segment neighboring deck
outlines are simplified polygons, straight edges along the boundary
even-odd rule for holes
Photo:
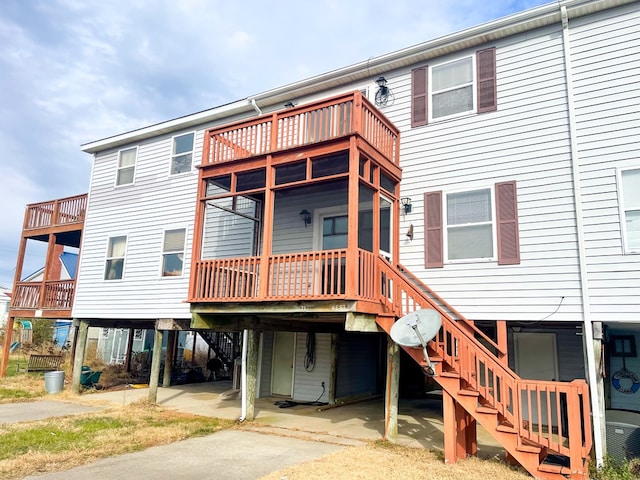
[[[87,206],[87,194],[75,196],[27,205],[23,225],[21,246],[18,255],[18,265],[20,270],[18,278],[22,278],[21,272],[27,248],[26,240],[46,242],[51,253],[46,256],[49,265],[43,265],[45,269],[45,280],[24,282],[19,280],[14,283],[9,315],[16,318],[20,317],[31,318],[41,316],[51,318],[70,318],[75,288],[75,279],[46,278],[53,267],[59,274],[59,266],[53,264],[60,261],[53,252],[56,245],[79,248],[82,234]]]

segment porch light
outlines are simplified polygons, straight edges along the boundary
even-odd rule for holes
[[[376,81],[377,86],[378,84],[378,89],[375,95],[375,104],[378,106],[384,106],[393,104],[394,98],[393,94],[390,89],[387,85],[387,81],[384,76],[380,76]]]
[[[303,221],[305,225],[305,228],[309,225],[311,224],[311,216],[310,212],[305,209],[304,209],[299,213],[300,217]]]
[[[291,108],[292,108],[297,104],[291,101],[288,101],[288,102],[284,104],[284,107],[288,109]]]
[[[405,214],[407,214],[411,212],[412,208],[411,202],[411,198],[409,197],[402,197],[400,200],[404,215]]]

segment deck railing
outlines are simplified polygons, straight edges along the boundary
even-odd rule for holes
[[[36,282],[18,282],[15,287],[12,297],[11,308],[18,309],[71,310],[72,306],[75,287],[75,280],[54,280],[56,281]]]
[[[25,230],[29,230],[57,226],[80,223],[84,223],[87,201],[87,194],[28,205],[25,220]]]
[[[203,166],[234,161],[254,156],[266,154],[338,138],[355,133],[359,134],[393,163],[398,164],[398,130],[358,91],[310,104],[281,111],[225,126],[208,130],[205,134],[202,163]]]

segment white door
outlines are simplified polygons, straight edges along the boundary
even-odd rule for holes
[[[555,333],[531,333],[515,332],[514,337],[515,361],[516,371],[520,377],[526,380],[535,380],[554,381],[558,379],[557,345]],[[526,392],[521,393],[523,419],[529,420],[535,424],[539,424],[538,413],[538,401],[535,395],[526,396]],[[551,410],[551,421],[553,426],[557,426],[558,413],[555,393],[551,393],[549,399]],[[546,395],[544,395],[540,406],[541,420],[544,424],[548,424],[548,408]],[[531,416],[528,415],[531,410]]]
[[[274,338],[271,389],[272,395],[279,395],[291,397],[292,393],[295,343],[295,333],[289,332],[275,332]]]

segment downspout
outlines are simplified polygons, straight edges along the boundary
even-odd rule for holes
[[[602,425],[603,415],[600,406],[598,383],[598,365],[596,364],[593,346],[594,339],[589,296],[584,227],[583,226],[583,213],[581,195],[581,186],[576,125],[574,97],[568,18],[566,6],[560,6],[562,20],[565,75],[567,88],[568,114],[572,168],[574,199],[575,204],[581,290],[584,326],[583,331],[587,362],[587,372],[588,376],[594,437],[594,446],[597,466],[603,465],[604,450],[603,433]]]
[[[257,105],[255,98],[252,98],[248,99],[250,103],[254,109],[258,114],[258,115],[262,115],[263,113]]]
[[[248,338],[248,330],[244,328],[243,333],[241,365],[241,415],[238,421],[242,422],[246,419],[247,407],[247,379],[246,370],[247,366]]]

